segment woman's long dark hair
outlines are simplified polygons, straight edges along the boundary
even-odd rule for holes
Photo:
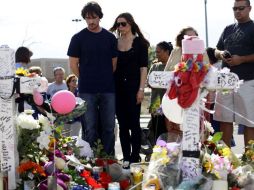
[[[117,17],[114,22],[113,26],[109,29],[110,31],[115,33],[117,30],[117,35],[120,36],[120,32],[117,29],[117,22],[118,18],[122,18],[126,19],[126,20],[131,27],[132,34],[134,35],[138,35],[143,43],[149,47],[150,45],[149,41],[146,39],[145,38],[141,31],[140,30],[139,26],[136,23],[132,15],[131,14],[126,12],[127,13],[122,13],[119,15]]]
[[[181,47],[182,47],[182,40],[184,39],[184,35],[188,32],[186,31],[193,31],[196,35],[197,37],[198,35],[198,34],[196,30],[192,27],[188,26],[188,27],[183,28],[178,34],[176,38],[176,46]]]

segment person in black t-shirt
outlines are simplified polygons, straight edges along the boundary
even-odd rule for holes
[[[250,0],[235,0],[233,10],[235,18],[237,22],[226,27],[220,37],[215,54],[217,58],[222,59],[223,62],[222,67],[228,67],[230,71],[236,73],[244,82],[236,92],[229,93],[227,94],[217,93],[214,118],[215,120],[220,121],[220,129],[223,133],[223,140],[230,148],[230,143],[233,132],[233,122],[240,124],[245,125],[244,136],[245,145],[247,145],[249,140],[254,140],[254,95],[253,97],[254,91],[254,24],[249,15],[251,10]]]
[[[100,26],[100,20],[103,16],[102,10],[98,3],[94,2],[88,2],[82,10],[82,17],[86,20],[87,27],[73,36],[70,43],[68,51],[69,60],[72,71],[79,79],[78,87],[79,91],[79,96],[87,102],[87,111],[85,114],[85,140],[89,143],[91,147],[95,147],[95,142],[99,139],[99,129],[101,135],[101,141],[107,154],[114,155],[115,137],[114,133],[115,123],[115,92],[113,71],[115,71],[117,59],[117,41],[114,35]],[[100,116],[101,128],[98,129],[98,124],[99,118]]]
[[[150,44],[144,37],[134,19],[130,13],[122,13],[116,18],[110,31],[117,33],[118,39],[118,57],[117,66],[115,74],[116,86],[116,114],[120,129],[120,140],[123,153],[123,168],[128,168],[131,161],[132,162],[139,162],[140,158],[139,154],[141,146],[141,135],[140,118],[141,104],[144,98],[144,89],[147,75],[148,57],[148,48]]]

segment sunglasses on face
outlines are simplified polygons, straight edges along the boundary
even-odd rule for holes
[[[127,22],[120,22],[116,23],[117,28],[118,27],[122,26],[123,27],[127,26]]]
[[[231,8],[234,10],[232,11],[238,11],[236,10],[242,11],[247,7],[249,6],[238,6],[240,7],[235,7]]]
[[[76,84],[77,80],[76,79],[72,79],[74,80],[71,80],[71,82],[75,82]]]

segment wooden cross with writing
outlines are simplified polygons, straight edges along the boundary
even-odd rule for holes
[[[183,179],[190,179],[201,175],[201,170],[199,154],[200,156],[200,148],[199,144],[200,140],[200,105],[202,104],[201,99],[207,94],[208,90],[232,90],[238,88],[240,83],[239,79],[237,75],[228,71],[227,69],[219,71],[211,67],[205,78],[200,85],[200,89],[202,88],[202,95],[200,90],[197,97],[191,106],[187,108],[183,109],[183,114],[182,127],[183,131],[182,146],[183,156],[181,164],[182,175]],[[149,76],[148,81],[149,85],[154,88],[170,88],[172,81],[176,80],[174,77],[174,72],[164,71],[153,71]],[[169,97],[165,94],[163,99]],[[174,107],[170,108],[174,110]],[[167,116],[166,112],[164,116]]]
[[[37,77],[29,78],[31,77],[15,77],[15,69],[16,71],[15,62],[15,57],[14,59],[15,52],[7,46],[1,46],[0,49],[0,112],[0,167],[1,181],[4,172],[8,172],[8,190],[16,189],[16,168],[18,164],[19,160],[17,149],[17,139],[15,123],[16,115],[16,108],[14,94],[18,87],[19,93],[32,94],[35,88],[42,92],[45,87],[42,87],[41,78]],[[0,187],[1,190],[4,188]],[[17,86],[17,88],[14,87]]]

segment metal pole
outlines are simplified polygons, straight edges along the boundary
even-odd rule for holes
[[[210,46],[209,45],[208,40],[208,29],[207,16],[207,0],[204,0],[205,10],[205,25],[206,39],[206,47]]]

